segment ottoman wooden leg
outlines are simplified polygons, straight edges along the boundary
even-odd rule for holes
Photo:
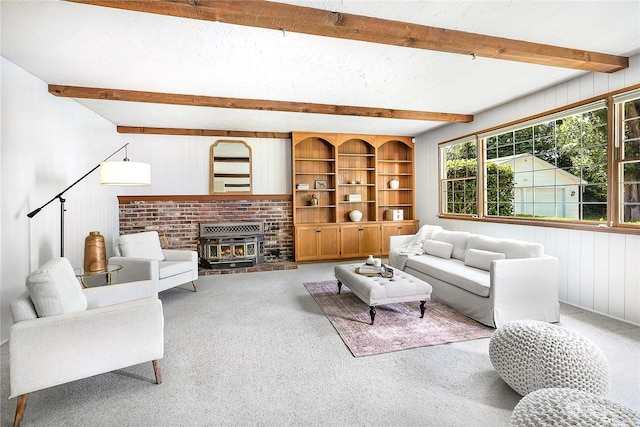
[[[371,323],[369,324],[373,325],[374,323],[374,322],[376,311],[374,306],[370,306],[370,311]]]
[[[420,308],[421,314],[420,318],[423,318],[424,316],[426,300],[424,301],[420,301]]]
[[[338,290],[338,294],[342,293],[341,292],[341,289],[342,285],[341,281],[338,280],[337,282]]]

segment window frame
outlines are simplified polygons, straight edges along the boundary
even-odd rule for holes
[[[640,162],[640,155],[632,157],[625,157],[625,123],[626,119],[624,109],[624,104],[629,101],[640,100],[640,89],[634,89],[611,97],[610,101],[613,106],[614,114],[614,131],[612,136],[614,153],[614,158],[612,164],[612,171],[615,177],[615,198],[612,202],[615,208],[612,224],[616,227],[624,229],[640,229],[640,222],[636,224],[625,222],[623,218],[625,205],[623,187],[624,181],[624,175],[622,171],[625,165]]]
[[[438,145],[439,165],[439,185],[438,189],[439,195],[439,212],[445,212],[448,204],[448,198],[444,195],[447,194],[444,187],[451,183],[458,181],[467,181],[473,179],[476,181],[475,188],[475,213],[446,212],[446,215],[451,215],[471,217],[478,217],[478,211],[482,206],[478,190],[478,177],[481,172],[480,165],[478,161],[478,153],[480,150],[479,142],[476,135],[469,137],[444,143]],[[448,178],[447,175],[448,170],[446,166],[446,149],[468,143],[475,143],[476,147],[476,172],[475,176],[469,176]]]

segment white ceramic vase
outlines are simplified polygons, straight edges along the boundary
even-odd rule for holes
[[[400,184],[398,180],[392,180],[390,181],[389,182],[389,188],[392,189],[398,189]]]
[[[357,222],[361,221],[363,215],[361,211],[357,210],[353,210],[349,213],[349,217],[353,222]]]

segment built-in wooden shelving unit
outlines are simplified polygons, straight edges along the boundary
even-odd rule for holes
[[[415,233],[418,227],[414,207],[414,179],[413,144],[410,137],[292,132],[292,174],[296,261],[311,261],[365,256],[369,254],[384,255],[388,254],[388,239],[390,235]],[[403,221],[387,220],[386,211],[402,211]],[[350,219],[350,213],[355,210],[362,212],[362,220],[355,222]],[[392,179],[399,182],[398,188],[391,188],[389,183]],[[310,203],[313,194],[318,203]]]

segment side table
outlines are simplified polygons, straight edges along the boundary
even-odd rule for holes
[[[106,275],[106,285],[112,285],[113,281],[114,272],[117,277],[117,272],[122,269],[122,265],[114,264],[108,264],[106,269],[97,271],[87,271],[85,272],[83,268],[74,269],[74,273],[79,280],[83,288],[88,288],[84,278],[97,276],[102,275]]]

